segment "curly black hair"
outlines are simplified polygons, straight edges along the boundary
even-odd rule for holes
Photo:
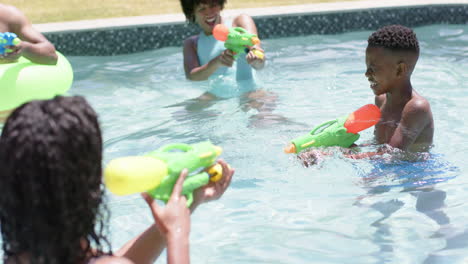
[[[83,263],[96,256],[107,254],[111,254],[110,243],[104,235],[108,230],[104,224],[108,219],[109,213],[103,202],[103,187],[101,178],[102,140],[96,113],[84,98],[78,96],[68,97],[57,96],[53,99],[32,101],[17,108],[6,121],[0,140],[0,225],[3,242],[4,260],[15,258],[24,253],[28,255],[32,263],[62,264],[67,263]]]
[[[180,0],[181,6],[186,18],[189,22],[195,22],[195,7],[199,5],[200,4],[208,4],[212,6],[217,5],[221,6],[222,10],[227,0]]]
[[[415,34],[413,30],[407,27],[400,25],[390,25],[381,28],[375,32],[371,34],[368,40],[368,45],[372,47],[381,47],[392,50],[397,51],[411,51],[419,53],[419,44]]]

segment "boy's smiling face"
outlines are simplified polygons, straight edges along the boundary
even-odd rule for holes
[[[221,5],[216,4],[202,3],[195,7],[195,19],[196,23],[200,26],[207,35],[212,34],[213,29],[217,24],[221,23],[221,18],[220,13],[222,9]]]
[[[391,52],[382,47],[372,47],[368,46],[366,50],[366,61],[367,69],[365,75],[368,79],[370,83],[370,87],[373,91],[375,95],[380,95],[389,92],[396,82],[400,75],[398,72],[399,64],[397,57],[391,56]]]

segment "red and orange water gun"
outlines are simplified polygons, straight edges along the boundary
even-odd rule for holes
[[[294,139],[291,142],[284,150],[285,153],[298,153],[306,149],[313,147],[324,147],[331,146],[350,147],[354,142],[358,140],[360,135],[357,133],[378,123],[380,119],[381,115],[380,109],[376,105],[368,104],[358,109],[349,115],[325,122],[315,128],[307,134]]]

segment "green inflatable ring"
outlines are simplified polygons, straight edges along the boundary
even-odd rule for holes
[[[36,64],[23,57],[19,58],[18,62],[6,64],[0,64],[0,112],[6,112],[14,109],[22,104],[31,100],[45,99],[49,99],[57,95],[64,94],[71,86],[73,79],[73,71],[69,62],[61,53],[57,52],[58,60],[56,65],[44,65]]]

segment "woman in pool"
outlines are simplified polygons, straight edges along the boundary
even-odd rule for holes
[[[257,29],[253,19],[249,16],[244,14],[236,17],[231,21],[226,19],[221,16],[221,12],[227,0],[181,0],[182,9],[186,17],[189,21],[197,24],[202,30],[199,34],[188,38],[184,42],[184,67],[187,79],[195,81],[213,80],[220,76],[232,76],[237,80],[238,85],[228,89],[219,82],[214,82],[209,91],[199,98],[209,100],[217,97],[222,98],[237,96],[247,92],[253,92],[256,88],[255,81],[255,77],[252,69],[258,70],[264,67],[265,60],[256,56],[252,49],[255,49],[263,51],[259,45],[250,48],[250,50],[246,55],[242,53],[236,61],[232,52],[224,48],[224,43],[215,39],[212,33],[214,27],[218,24],[225,24],[229,27],[241,27],[245,29],[250,33],[257,34]]]
[[[166,207],[161,208],[148,196],[144,196],[151,209],[156,222],[141,234],[130,241],[114,254],[111,253],[109,241],[104,234],[107,225],[108,211],[102,201],[104,192],[101,175],[102,151],[102,139],[96,113],[83,98],[77,97],[57,97],[51,100],[33,101],[25,104],[16,109],[6,121],[0,140],[0,222],[4,254],[4,262],[8,264],[29,263],[49,264],[60,263],[153,263],[168,243],[168,263],[189,263],[188,242],[190,227],[190,213],[184,197],[180,193],[181,185],[188,172],[182,172],[171,198]],[[234,172],[221,160],[224,172],[221,180],[196,190],[191,210],[203,202],[219,198],[227,188]]]
[[[259,50],[263,55],[263,50],[259,44],[248,48],[247,54],[239,54],[236,61],[232,51],[225,49],[224,43],[215,39],[213,35],[213,30],[216,25],[223,24],[229,27],[241,27],[253,34],[257,34],[257,29],[255,23],[251,17],[245,14],[238,15],[232,21],[220,15],[227,0],[180,0],[183,11],[188,21],[195,23],[202,29],[198,35],[191,36],[184,41],[183,53],[184,57],[184,68],[187,79],[194,81],[200,81],[209,80],[209,90],[197,98],[171,106],[184,106],[187,111],[197,111],[211,106],[216,99],[225,99],[239,96],[242,110],[247,111],[254,108],[259,112],[251,117],[253,126],[263,126],[269,123],[283,122],[286,118],[271,113],[276,105],[277,95],[259,89],[254,72],[265,67],[265,56],[257,56]]]

